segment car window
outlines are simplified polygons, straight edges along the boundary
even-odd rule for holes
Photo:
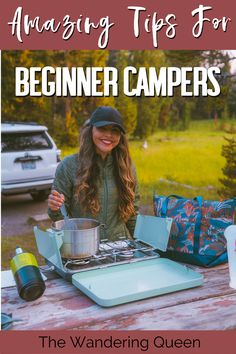
[[[24,133],[3,133],[2,136],[1,146],[2,152],[12,152],[23,151],[34,150],[51,149],[52,145],[45,132],[26,132]]]

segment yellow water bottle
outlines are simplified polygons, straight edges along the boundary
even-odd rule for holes
[[[36,299],[40,297],[44,292],[45,288],[45,284],[38,266],[36,259],[33,254],[24,252],[20,247],[16,247],[16,255],[12,259],[10,263],[10,267],[14,277],[19,295],[23,299],[27,301],[31,301]]]

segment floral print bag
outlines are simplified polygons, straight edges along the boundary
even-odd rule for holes
[[[165,256],[178,261],[209,267],[217,265],[221,263],[227,262],[226,240],[224,236],[224,231],[226,227],[233,224],[236,206],[236,198],[223,201],[209,201],[205,200],[201,197],[197,197],[190,199],[174,195],[168,197],[154,195],[154,211],[156,216],[163,217],[171,217],[173,220],[167,251]]]

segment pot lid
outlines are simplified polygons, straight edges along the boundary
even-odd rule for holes
[[[154,248],[162,251],[166,251],[170,233],[172,222],[172,218],[163,218],[154,216],[144,215],[139,214],[137,217],[136,224],[134,232],[134,238],[147,244]]]

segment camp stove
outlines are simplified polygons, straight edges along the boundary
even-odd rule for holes
[[[61,257],[60,249],[63,243],[63,230],[48,229],[44,231],[35,226],[34,231],[39,252],[45,259],[47,264],[61,276],[70,282],[101,306],[107,307],[166,293],[189,288],[201,285],[203,281],[202,275],[195,272],[191,269],[165,258],[160,257],[158,250],[165,251],[167,247],[172,221],[170,218],[162,218],[151,216],[138,215],[133,240],[122,238],[113,242],[105,240],[101,241],[98,253],[88,258],[80,259],[69,259]]]
[[[155,251],[153,247],[147,245],[140,241],[130,240],[121,237],[117,241],[111,242],[106,241],[108,240],[102,240],[100,244],[98,254],[92,256],[87,258],[81,259],[72,259],[62,258],[62,263],[65,270],[65,274],[73,274],[79,271],[81,272],[93,269],[105,268],[111,266],[133,262],[143,261],[145,259],[150,259],[159,257],[159,254]]]

